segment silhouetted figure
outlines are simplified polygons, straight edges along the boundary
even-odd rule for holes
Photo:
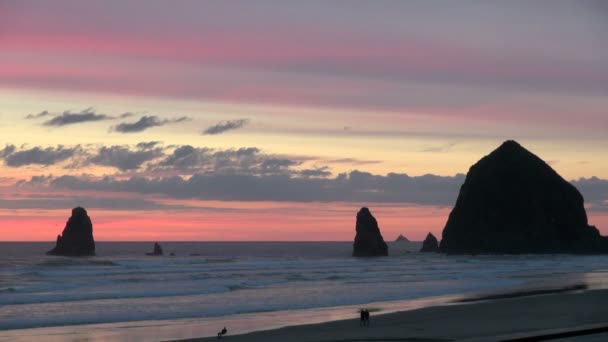
[[[368,326],[369,324],[369,320],[370,314],[368,310],[366,309],[361,309],[360,312],[360,326]]]
[[[154,245],[153,252],[151,253],[146,253],[146,255],[158,256],[162,256],[163,255],[163,251],[162,248],[159,243],[155,243]]]
[[[217,333],[217,337],[218,339],[222,338],[222,336],[227,334],[227,330],[225,326],[221,331]]]

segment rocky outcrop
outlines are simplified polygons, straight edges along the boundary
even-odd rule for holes
[[[439,244],[437,239],[433,234],[429,232],[423,242],[422,249],[421,247],[420,252],[438,252],[440,251]]]
[[[401,234],[396,238],[395,242],[409,242],[410,240],[405,237],[405,236]]]
[[[163,255],[163,251],[162,248],[159,243],[155,243],[153,249],[154,250],[150,253],[146,253],[146,255],[153,256],[161,256]]]
[[[596,228],[588,224],[583,197],[575,187],[560,176],[546,163],[514,141],[506,141],[498,148],[471,167],[462,186],[456,203],[443,230],[440,247],[442,252],[474,254],[479,253],[608,253],[608,240],[601,236]]]
[[[377,221],[371,213],[368,208],[364,207],[357,213],[356,224],[356,234],[353,249],[353,256],[357,257],[374,256],[388,256],[388,247],[383,238],[380,232]]]
[[[68,220],[64,229],[61,235],[58,235],[55,248],[46,253],[50,255],[77,256],[90,256],[95,255],[95,244],[93,236],[93,230],[92,223],[85,209],[81,207],[72,208],[72,215]]]

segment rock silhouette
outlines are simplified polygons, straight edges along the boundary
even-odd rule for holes
[[[383,238],[380,232],[377,221],[371,213],[368,208],[364,207],[357,213],[356,224],[356,234],[354,242],[352,255],[356,257],[375,256],[388,256],[388,247]]]
[[[420,250],[420,252],[440,252],[438,240],[437,239],[433,234],[429,232],[426,237]]]
[[[159,243],[155,243],[153,248],[153,252],[150,253],[146,253],[146,255],[155,256],[161,256],[163,255],[163,251],[162,248]]]
[[[78,256],[90,256],[95,255],[95,244],[93,236],[93,230],[92,223],[85,209],[81,207],[72,208],[72,215],[68,220],[62,234],[57,236],[56,246],[51,250],[46,253],[49,255]]]
[[[462,186],[456,203],[443,230],[440,247],[442,252],[471,254],[482,253],[608,253],[608,240],[601,236],[596,228],[588,224],[583,197],[575,187],[560,176],[546,163],[514,141],[506,141],[498,148],[471,167]]]
[[[409,242],[410,240],[405,237],[405,236],[401,234],[396,238],[395,242]]]

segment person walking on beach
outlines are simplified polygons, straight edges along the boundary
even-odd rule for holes
[[[219,333],[218,331],[217,338],[220,339],[221,339],[223,335],[226,335],[227,334],[227,330],[225,326]]]
[[[365,308],[362,312],[362,318],[364,327],[365,326],[369,326],[369,322],[370,314],[368,310],[366,309]]]
[[[365,311],[364,309],[360,309],[360,326],[365,325]]]

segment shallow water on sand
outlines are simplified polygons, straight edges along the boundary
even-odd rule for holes
[[[16,329],[84,324],[117,323],[121,328],[103,329],[104,334],[114,331],[151,331],[150,326],[142,330],[143,321],[163,320],[164,331],[171,335],[161,339],[209,335],[226,321],[232,322],[232,332],[266,329],[281,325],[310,323],[348,317],[359,307],[380,301],[382,310],[398,310],[438,303],[465,294],[536,288],[554,288],[583,283],[597,288],[606,287],[608,256],[580,256],[558,255],[532,256],[448,256],[433,254],[411,253],[419,248],[418,243],[390,243],[390,257],[365,259],[350,257],[352,244],[348,242],[235,242],[163,243],[166,253],[175,252],[175,257],[156,257],[144,256],[152,247],[152,243],[98,243],[98,256],[89,258],[69,258],[44,256],[52,244],[40,243],[0,243],[0,331],[0,337],[7,338]],[[104,339],[121,340],[122,333]],[[64,327],[59,329],[59,337],[66,333]]]

